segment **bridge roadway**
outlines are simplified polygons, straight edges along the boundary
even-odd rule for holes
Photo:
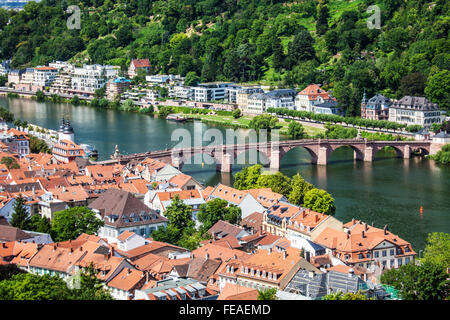
[[[131,161],[140,161],[146,158],[150,158],[168,163],[181,170],[183,164],[190,163],[193,156],[200,154],[205,154],[213,158],[217,166],[217,170],[223,172],[231,172],[234,161],[242,152],[255,152],[249,156],[253,156],[259,153],[264,154],[267,161],[263,164],[273,169],[279,169],[281,160],[285,154],[294,148],[299,147],[305,148],[311,154],[311,161],[313,164],[326,165],[332,152],[342,146],[350,146],[354,151],[354,159],[369,162],[373,161],[376,153],[385,147],[389,146],[394,148],[399,158],[409,158],[412,152],[418,151],[422,154],[428,154],[433,153],[433,143],[430,141],[369,141],[365,139],[303,139],[301,140],[286,140],[275,142],[261,142],[242,144],[212,145],[183,148],[177,148],[127,155],[120,155],[116,158],[112,157],[111,160],[92,162],[94,164],[111,164],[118,163],[125,164]]]

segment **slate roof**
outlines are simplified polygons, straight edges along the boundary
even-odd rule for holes
[[[33,236],[25,232],[20,229],[10,226],[6,225],[0,225],[0,241],[4,242],[15,241],[19,241],[27,239],[34,237]]]
[[[140,200],[134,197],[132,193],[117,189],[111,188],[100,196],[89,205],[89,208],[99,210],[105,221],[105,225],[116,227],[127,227],[165,222],[168,220],[158,214],[153,210],[148,207]],[[105,219],[106,216],[115,217],[114,221],[112,223],[109,219]]]
[[[409,96],[405,96],[399,100],[394,102],[392,106],[392,107],[403,108],[426,111],[429,110],[438,110],[438,105],[437,103],[433,103],[424,97]]]

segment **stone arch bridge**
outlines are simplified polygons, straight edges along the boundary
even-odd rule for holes
[[[256,152],[265,155],[267,161],[264,165],[268,166],[273,169],[279,169],[281,160],[286,153],[295,148],[302,147],[306,149],[311,156],[311,161],[313,164],[326,165],[331,154],[337,149],[344,146],[350,146],[354,151],[354,159],[369,162],[373,161],[376,153],[385,147],[389,146],[394,148],[399,158],[409,158],[412,152],[419,151],[422,155],[426,154],[430,154],[432,147],[432,141],[369,141],[365,139],[305,139],[301,140],[289,140],[273,142],[262,142],[242,144],[226,145],[214,145],[186,148],[178,148],[128,155],[120,155],[110,160],[96,162],[96,164],[105,164],[118,163],[125,164],[133,160],[143,160],[147,157],[169,163],[180,170],[185,163],[189,163],[194,156],[200,154],[206,154],[215,161],[217,170],[223,172],[231,172],[234,161],[243,152]]]

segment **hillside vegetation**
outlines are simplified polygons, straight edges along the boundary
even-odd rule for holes
[[[54,60],[70,60],[77,63],[119,64],[124,72],[132,58],[149,58],[153,68],[152,73],[196,74],[203,81],[232,81],[242,83],[259,83],[277,87],[296,87],[300,89],[311,83],[318,83],[328,90],[332,89],[346,115],[359,116],[360,102],[364,92],[369,97],[378,92],[392,98],[399,98],[405,95],[423,95],[448,110],[450,105],[449,51],[449,1],[397,0],[352,0],[309,0],[287,1],[265,0],[171,0],[163,1],[141,0],[62,0],[44,0],[39,3],[29,2],[23,11],[16,13],[0,9],[0,58],[11,58],[14,68],[46,64]],[[64,11],[72,4],[81,7],[81,29],[68,29],[66,23],[71,14]],[[367,20],[374,12],[367,12],[367,7],[375,4],[381,9],[381,29],[368,29]]]

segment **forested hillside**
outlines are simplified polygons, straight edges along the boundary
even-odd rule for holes
[[[120,65],[124,71],[132,58],[149,58],[155,73],[174,73],[192,77],[196,75],[203,81],[231,81],[243,83],[260,83],[273,86],[302,88],[311,83],[322,84],[325,89],[332,90],[347,115],[358,115],[364,90],[368,97],[378,92],[392,98],[399,98],[404,95],[424,95],[446,109],[450,109],[450,80],[449,1],[399,0],[355,0],[351,1],[319,0],[278,1],[274,0],[173,0],[163,1],[141,0],[44,0],[39,3],[28,3],[24,10],[17,13],[0,9],[0,58],[11,58],[14,68],[46,64],[54,60],[69,60],[80,63],[94,63]],[[81,29],[68,30],[66,22],[71,15],[64,10],[73,3],[81,8]],[[374,4],[381,8],[381,29],[369,29],[366,22],[371,13],[366,12],[367,7]]]

